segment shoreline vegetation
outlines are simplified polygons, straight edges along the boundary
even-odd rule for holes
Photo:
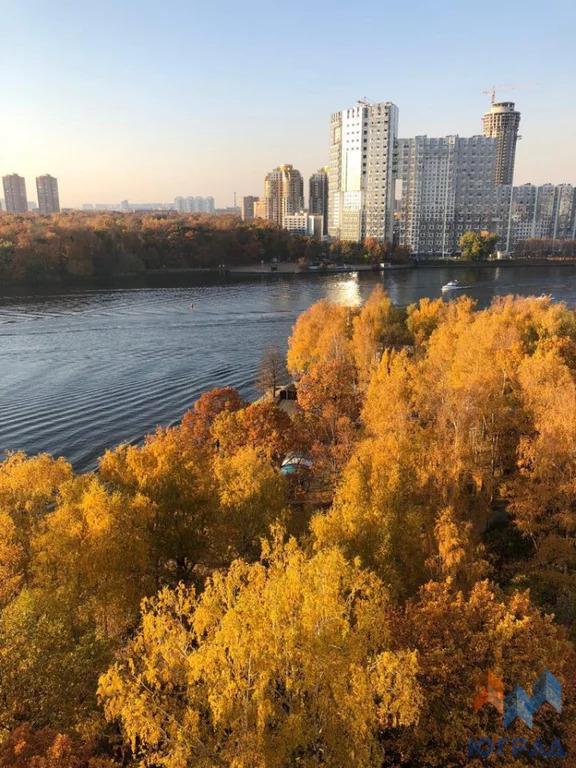
[[[502,733],[502,714],[488,703],[474,713],[473,701],[489,670],[502,680],[506,694],[519,684],[527,692],[547,668],[562,684],[562,715],[545,705],[534,714],[533,732],[517,719],[505,730],[508,739],[531,739],[550,757],[576,750],[576,511],[576,312],[547,298],[500,297],[482,311],[466,295],[448,303],[427,299],[399,310],[379,285],[360,309],[320,300],[297,318],[285,358],[273,346],[264,352],[257,373],[260,388],[274,393],[287,376],[296,382],[297,399],[287,413],[273,397],[249,404],[229,386],[205,392],[175,427],[160,428],[140,445],[122,445],[103,454],[96,472],[76,474],[66,459],[13,453],[0,466],[0,768],[135,768],[160,764],[169,768],[392,768],[485,765],[482,756],[465,758],[469,738]],[[510,744],[504,747],[507,767],[520,768],[526,761]]]
[[[420,265],[449,267],[483,265],[489,266],[558,265],[576,263],[576,242],[527,241],[519,248],[523,258],[495,260],[431,259],[413,260],[405,249],[369,239],[362,243],[339,241],[323,243],[313,238],[292,234],[263,219],[243,223],[238,216],[164,213],[102,213],[69,212],[45,217],[37,214],[16,215],[0,214],[0,285],[6,286],[76,282],[93,278],[126,277],[141,274],[176,274],[180,272],[230,272],[236,274],[250,274],[273,271],[312,274],[311,264],[320,275],[330,271],[320,260],[327,260],[337,266],[348,264],[358,271],[383,268],[416,267]]]

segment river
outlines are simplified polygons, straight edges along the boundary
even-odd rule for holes
[[[247,398],[255,396],[255,372],[261,351],[272,342],[284,348],[297,315],[322,297],[352,306],[361,303],[380,281],[396,305],[405,305],[427,296],[440,297],[442,284],[453,278],[468,286],[464,291],[485,307],[494,295],[547,293],[576,307],[576,266],[449,268],[424,267],[376,274],[218,276],[194,274],[143,277],[106,284],[87,284],[74,288],[30,288],[0,295],[0,450],[23,450],[29,453],[48,452],[68,458],[79,472],[94,467],[98,456],[118,443],[137,441],[160,425],[175,423],[203,391],[216,386],[233,385]]]

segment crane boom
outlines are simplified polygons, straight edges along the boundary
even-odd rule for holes
[[[540,83],[530,83],[528,84],[520,84],[508,86],[493,86],[491,89],[482,91],[484,95],[491,95],[491,105],[493,106],[495,103],[495,96],[496,92],[515,90],[523,88],[536,87]]]

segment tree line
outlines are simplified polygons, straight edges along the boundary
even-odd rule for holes
[[[321,244],[311,238],[291,234],[264,220],[243,223],[238,216],[211,216],[199,214],[155,213],[99,213],[69,212],[50,216],[28,215],[0,215],[0,279],[4,282],[36,282],[137,273],[142,271],[181,268],[204,268],[250,264],[275,258],[282,260],[315,259],[321,254]]]
[[[95,473],[77,475],[63,458],[11,454],[0,466],[0,768],[218,768],[381,768],[485,765],[483,758],[466,756],[470,736],[502,737],[502,715],[490,705],[473,714],[474,692],[489,669],[504,682],[506,694],[518,684],[528,691],[546,667],[563,683],[562,716],[547,705],[537,711],[532,732],[518,719],[505,730],[508,738],[540,739],[548,748],[556,737],[571,756],[575,750],[576,524],[576,313],[547,299],[500,297],[482,311],[467,296],[451,302],[425,299],[403,310],[378,287],[359,310],[321,300],[298,318],[290,338],[286,366],[297,385],[299,410],[290,418],[272,399],[249,404],[227,386],[205,393],[176,427],[160,429],[140,446],[123,445],[104,454]],[[275,387],[282,374],[277,352],[267,351],[259,368],[263,385]],[[307,456],[307,465],[291,475],[282,472],[283,459],[289,455]],[[506,766],[524,766],[526,758],[506,753]]]

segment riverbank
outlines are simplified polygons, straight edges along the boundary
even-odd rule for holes
[[[414,267],[414,263],[400,264],[389,264],[383,267],[374,268],[371,264],[364,264],[350,265],[346,268],[339,266],[335,268],[315,269],[301,269],[299,265],[295,263],[282,263],[272,264],[268,263],[263,265],[254,265],[233,267],[226,271],[234,275],[275,274],[298,274],[306,276],[321,275],[329,275],[341,273],[362,272],[367,273],[403,269],[410,269]]]
[[[412,266],[420,268],[456,268],[460,269],[474,267],[480,268],[491,267],[541,267],[564,266],[572,266],[576,265],[576,259],[564,259],[560,260],[548,259],[497,259],[489,261],[475,262],[477,261],[464,261],[452,259],[448,259],[444,260],[440,259],[421,260],[412,262]]]

